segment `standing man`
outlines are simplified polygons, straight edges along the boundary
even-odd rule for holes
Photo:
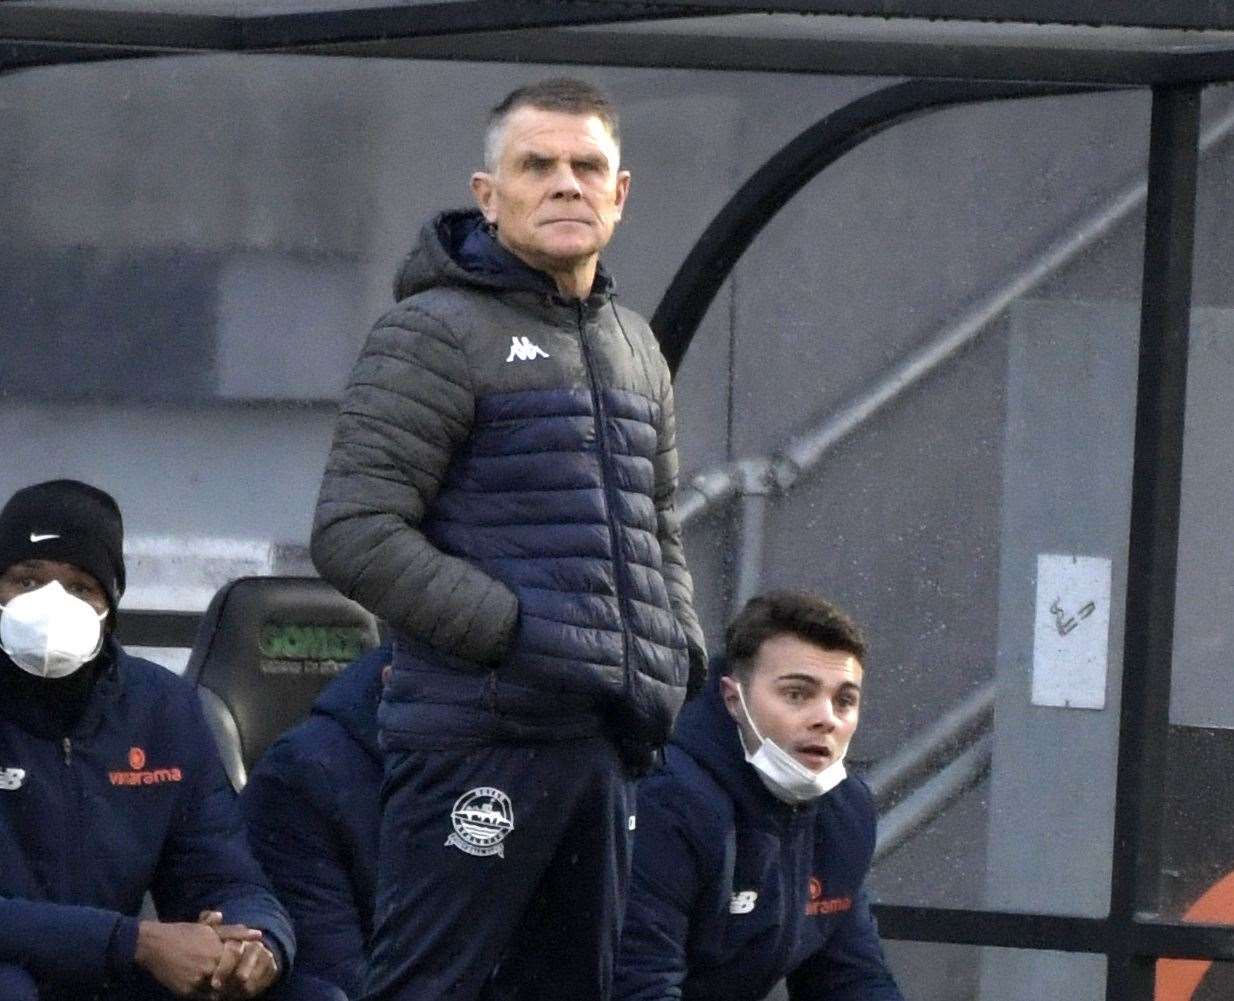
[[[249,851],[238,808],[192,687],[161,666],[127,655],[111,635],[125,582],[121,514],[109,494],[76,480],[55,480],[20,489],[0,511],[0,863],[0,996],[7,1001],[164,1001],[174,998],[298,1000],[342,998],[335,989],[287,974],[295,949],[291,925]],[[160,919],[139,918],[144,893],[151,893]]]
[[[479,211],[444,212],[425,227],[397,281],[398,304],[374,329],[351,376],[318,501],[311,552],[324,577],[393,626],[399,635],[379,717],[386,760],[374,946],[367,988],[370,1001],[496,998],[602,1000],[610,994],[613,958],[628,877],[629,778],[645,769],[667,737],[688,686],[702,687],[706,658],[673,502],[678,469],[670,375],[647,323],[614,302],[612,282],[598,262],[625,205],[631,177],[620,166],[617,115],[605,96],[586,83],[562,78],[515,90],[493,110],[485,140],[485,167],[470,179]]]
[[[842,763],[859,719],[866,644],[852,620],[828,603],[808,595],[775,592],[749,601],[726,633],[726,663],[704,695],[683,711],[662,767],[640,785],[632,886],[618,966],[616,997],[624,1001],[760,1001],[786,976],[790,1001],[904,1001],[887,968],[863,886],[875,845],[875,814],[871,793],[861,780],[847,777]]]

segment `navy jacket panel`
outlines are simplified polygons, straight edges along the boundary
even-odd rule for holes
[[[631,891],[614,994],[620,1001],[759,1001],[786,975],[793,1001],[903,1001],[886,965],[863,887],[874,847],[875,817],[872,798],[866,785],[852,776],[824,797],[799,807],[787,806],[768,792],[744,757],[737,732],[713,682],[702,696],[685,706],[661,768],[640,784]]]
[[[260,928],[285,969],[294,957],[294,936],[285,911],[274,898],[248,846],[236,801],[191,686],[161,666],[126,655],[112,640],[104,653],[109,665],[94,686],[86,712],[69,733],[32,733],[0,697],[0,772],[12,777],[0,790],[0,917],[0,961],[23,965],[36,977],[96,984],[131,967],[137,915],[145,892],[150,890],[163,920],[194,921],[203,909],[221,910],[226,920]]]
[[[253,849],[293,919],[298,945],[298,970],[332,982],[350,996],[359,996],[373,924],[382,772],[376,715],[382,687],[381,672],[391,659],[389,646],[370,651],[347,668],[321,692],[308,719],[279,738],[256,765],[241,797]]]
[[[0,962],[0,996],[7,1001],[40,1001],[39,993],[37,984],[26,970],[19,966]]]
[[[386,747],[403,749],[457,746],[460,739],[568,739],[606,728],[646,747],[663,744],[689,684],[702,683],[704,650],[674,506],[677,466],[672,390],[668,369],[646,322],[613,302],[611,283],[602,270],[586,300],[563,300],[546,276],[526,267],[488,234],[477,212],[444,213],[426,227],[399,277],[399,304],[373,328],[345,395],[315,515],[313,557],[324,577],[398,628],[403,639],[380,717]]]

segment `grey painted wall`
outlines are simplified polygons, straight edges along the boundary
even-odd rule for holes
[[[1108,912],[1118,731],[1118,705],[1126,567],[1136,367],[1134,312],[1128,307],[1052,302],[1023,302],[1012,313],[1003,527],[996,719],[986,900],[991,908],[1100,916]],[[1110,650],[1103,708],[1069,708],[1033,704],[1033,676],[1045,672],[1035,648],[1034,622],[1042,613],[1036,591],[1039,554],[1063,554],[1110,560],[1113,565],[1109,629],[1104,645]],[[1105,994],[1080,956],[1043,964],[1027,953],[995,953],[985,957],[982,997],[1014,1001],[1051,996],[1096,1000]],[[1082,636],[1078,629],[1068,633],[1074,643]],[[1104,605],[1108,596],[1092,596]]]
[[[132,533],[304,542],[332,421],[330,405],[369,324],[389,305],[391,273],[423,219],[438,208],[465,203],[484,111],[514,84],[555,71],[553,67],[211,56],[20,72],[0,80],[0,431],[10,444],[0,494],[45,475],[84,475],[118,494]],[[765,453],[860,395],[897,361],[948,330],[970,306],[1144,170],[1148,98],[1132,92],[950,110],[894,129],[847,156],[805,189],[753,245],[705,320],[677,381],[685,473]],[[854,432],[787,496],[771,501],[764,578],[767,584],[810,587],[832,595],[867,624],[873,637],[865,723],[852,752],[858,764],[881,758],[997,670],[1004,527],[1009,325],[997,321],[967,349]],[[589,74],[611,90],[625,112],[625,157],[634,174],[633,201],[607,258],[628,303],[649,314],[698,234],[745,177],[800,130],[880,81],[611,69]],[[984,785],[875,873],[874,888],[884,900],[966,906],[982,902],[990,831],[1002,838]],[[1033,294],[1060,300],[1136,301],[1142,218],[1135,213]],[[1230,147],[1218,142],[1205,157],[1197,302],[1227,306],[1234,252],[1220,222],[1230,194]],[[725,511],[696,521],[687,537],[705,623],[718,639],[731,598],[734,525]],[[973,996],[977,966],[966,950],[892,947],[914,999]],[[1230,106],[1226,93],[1212,93],[1210,119]],[[1202,508],[1221,502],[1219,484],[1208,483]]]

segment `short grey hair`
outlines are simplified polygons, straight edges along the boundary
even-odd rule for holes
[[[486,171],[495,172],[498,167],[506,123],[510,114],[521,107],[579,115],[596,115],[604,125],[616,145],[620,148],[620,129],[618,112],[610,100],[600,89],[585,81],[566,77],[549,79],[523,86],[509,93],[490,113],[484,139],[484,162]]]

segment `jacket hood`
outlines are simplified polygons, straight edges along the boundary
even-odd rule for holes
[[[395,277],[394,290],[396,302],[435,287],[466,286],[493,291],[529,291],[552,296],[558,295],[556,285],[548,275],[527,265],[498,242],[479,210],[444,211],[426,223]],[[600,265],[591,296],[609,296],[613,292],[612,280]]]
[[[378,738],[377,710],[382,692],[382,669],[390,663],[392,654],[389,645],[382,645],[358,658],[321,691],[312,708],[312,713],[332,718],[376,760],[381,760]]]

